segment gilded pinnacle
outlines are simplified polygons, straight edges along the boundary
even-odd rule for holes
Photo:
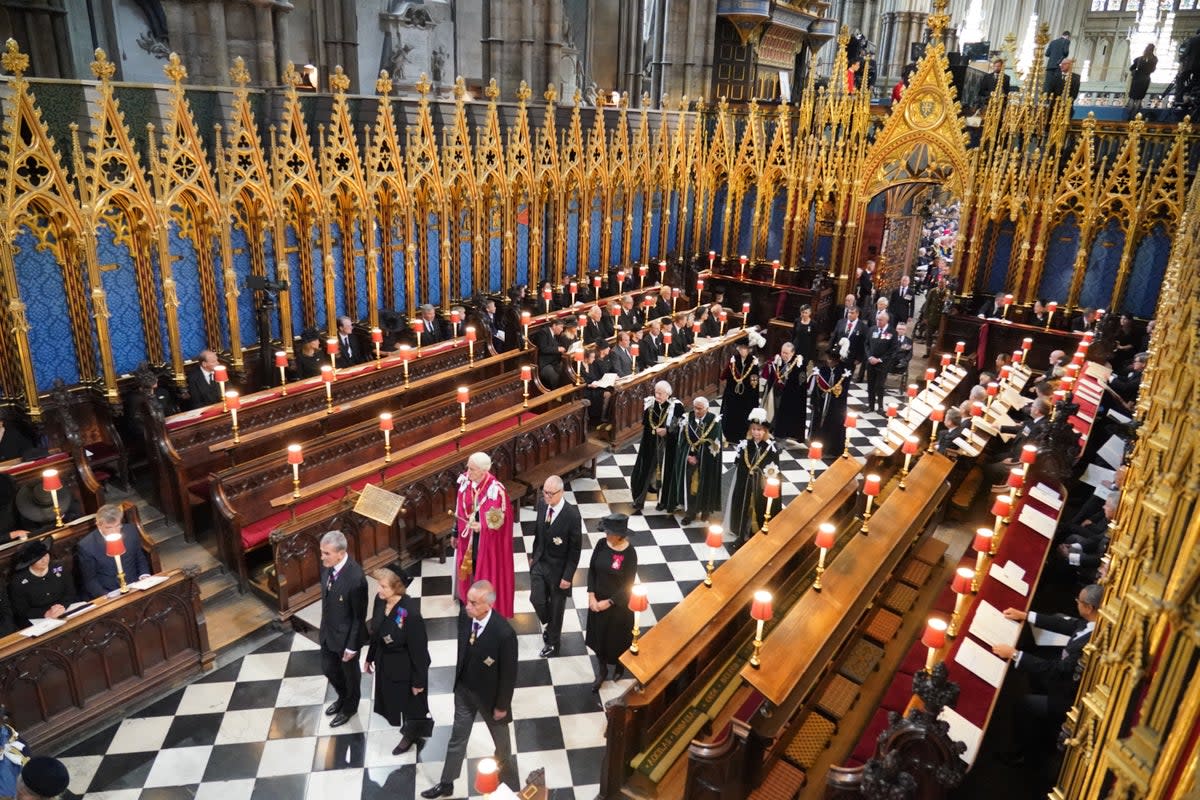
[[[465,80],[461,75],[456,77],[454,85],[453,92],[457,103],[461,104],[464,102],[467,95],[467,90]]]
[[[343,93],[348,90],[350,83],[350,78],[346,75],[342,66],[339,65],[335,67],[333,75],[330,77],[329,82],[331,89],[336,93]]]
[[[115,64],[108,59],[107,55],[103,49],[97,48],[95,51],[95,59],[91,65],[91,70],[97,79],[103,81],[110,81],[116,70]]]
[[[518,101],[523,104],[526,103],[532,94],[530,87],[526,81],[522,80],[516,94]]]
[[[29,56],[20,52],[19,47],[15,39],[9,38],[6,43],[4,55],[0,56],[0,65],[6,71],[15,77],[21,77],[29,65]]]
[[[484,91],[485,96],[494,102],[500,95],[500,91],[497,80],[493,76],[490,80]],[[459,81],[463,80],[460,76]]]
[[[244,59],[239,56],[234,59],[233,65],[229,71],[229,76],[232,83],[238,87],[244,87],[250,82],[250,75],[245,66]]]
[[[187,78],[187,69],[182,63],[177,53],[172,51],[168,57],[168,62],[163,69],[165,75],[175,84],[179,84]]]
[[[387,96],[391,94],[393,87],[393,83],[387,70],[380,70],[378,79],[375,84],[375,89],[376,93],[383,96]]]
[[[427,99],[427,97],[431,91],[432,87],[427,74],[422,72],[415,86],[416,90],[422,99]]]

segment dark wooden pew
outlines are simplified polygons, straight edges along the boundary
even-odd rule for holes
[[[283,447],[209,476],[222,560],[237,572],[244,586],[248,577],[245,553],[266,545],[271,528],[285,519],[326,504],[379,474],[396,474],[417,461],[430,459],[440,449],[458,449],[485,435],[491,425],[502,424],[490,416],[508,417],[512,408],[521,411],[523,385],[509,373],[492,377],[472,387],[466,431],[460,432],[460,407],[452,391],[421,401],[394,414],[391,461],[385,461],[384,439],[375,417],[302,444],[304,463],[300,470],[301,488],[293,498],[293,472]],[[536,414],[547,398],[561,395],[536,396],[530,400],[530,414]]]
[[[1033,338],[1032,348],[1028,356],[1029,365],[1040,372],[1045,369],[1051,352],[1062,349],[1068,361],[1077,348],[1083,335],[1054,328],[1050,329],[994,319],[982,319],[974,315],[958,313],[949,315],[943,315],[937,339],[938,351],[954,353],[957,341],[965,342],[967,357],[975,361],[978,369],[994,373],[995,358],[1002,353],[1010,354],[1022,348],[1023,338]],[[980,342],[982,338],[984,345],[981,353]]]
[[[57,470],[63,486],[59,497],[70,496],[72,504],[66,516],[73,517],[83,513],[93,512],[103,504],[104,494],[103,487],[87,466],[85,458],[82,463],[85,468],[82,473],[79,469],[81,462],[69,452],[57,451],[43,457],[23,462],[13,462],[0,466],[0,473],[12,480],[18,490],[23,486],[38,486],[42,484],[43,472],[50,469]]]
[[[276,525],[269,536],[273,558],[268,584],[252,583],[286,618],[320,596],[319,540],[326,531],[340,528],[348,537],[351,555],[369,570],[398,559],[406,563],[444,552],[445,541],[431,542],[419,523],[425,519],[448,516],[457,496],[457,478],[464,473],[465,461],[471,452],[484,451],[492,457],[492,473],[507,484],[521,479],[526,470],[587,444],[587,400],[573,399],[569,390],[559,390],[539,409],[531,399],[531,409],[542,413],[522,417],[516,425],[498,427],[486,436],[413,467],[372,481],[405,499],[404,507],[394,524],[387,526],[354,513],[354,492]]]
[[[813,319],[819,331],[832,328],[829,319],[830,310],[836,303],[831,282],[824,280],[824,273],[810,268],[780,269],[774,278],[770,262],[759,262],[747,264],[745,271],[741,272],[737,259],[715,262],[713,268],[702,272],[701,276],[708,283],[722,283],[725,287],[725,307],[741,312],[744,295],[751,301],[750,323],[765,325],[773,318],[781,318],[790,323],[799,316],[799,309],[805,304],[813,308]]]
[[[62,626],[31,640],[16,633],[0,640],[0,694],[15,726],[36,752],[52,751],[62,740],[93,723],[125,713],[129,704],[196,677],[211,666],[212,660],[196,577],[175,569],[164,582],[145,591],[132,591],[115,599],[95,599],[96,608],[73,617]]]

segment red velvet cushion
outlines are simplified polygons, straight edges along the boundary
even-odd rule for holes
[[[851,759],[856,760],[860,763],[864,763],[875,755],[876,741],[879,734],[887,728],[887,712],[883,709],[878,709],[865,729],[859,741],[851,755]]]

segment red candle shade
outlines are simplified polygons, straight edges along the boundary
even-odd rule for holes
[[[917,384],[909,384],[907,387],[907,395],[910,399],[916,397],[919,392],[919,388]]]
[[[988,396],[995,397],[998,393],[998,382],[989,382],[986,389]]]
[[[764,497],[771,499],[778,499],[780,495],[781,486],[779,478],[769,477],[765,482],[763,492]]]
[[[552,291],[550,287],[546,287],[542,291],[542,295],[544,300],[549,302],[552,298]]]
[[[971,586],[975,573],[970,567],[959,567],[956,571],[952,583],[952,590],[957,594],[968,594],[971,590]]]
[[[617,274],[618,280],[619,283],[625,281],[626,273],[624,269],[620,269]]]
[[[214,370],[214,379],[219,383],[228,382],[228,377],[227,368],[223,365],[217,365]]]
[[[704,286],[704,281],[701,277],[701,279],[697,279],[696,283],[697,295],[697,300],[702,295]]]
[[[1013,467],[1010,471],[1006,484],[1008,488],[1020,488],[1023,486],[1025,473],[1023,469],[1019,467]]]
[[[302,448],[302,445],[298,444],[292,444],[287,446],[287,460],[290,465],[299,465],[304,463]]]
[[[927,625],[921,639],[922,644],[926,647],[935,650],[942,648],[945,644],[948,624],[944,619],[933,617],[928,620]]]
[[[1064,370],[1065,375],[1074,378],[1078,377],[1078,374],[1080,370],[1080,365],[1072,363],[1066,366]]]
[[[614,319],[620,316],[622,310],[620,306],[615,304],[610,307],[610,314]]]
[[[231,410],[235,410],[240,408],[240,397],[238,392],[230,390],[225,393],[226,403],[226,407]]]
[[[773,618],[772,601],[772,597],[771,593],[765,590],[759,590],[754,593],[751,610],[751,617],[756,620],[762,622],[769,621]]]
[[[474,326],[467,326],[464,331],[465,335],[465,339],[469,342],[473,342],[477,340],[477,335],[476,330]]]
[[[772,267],[776,270],[780,268],[780,260],[775,258],[772,262]]]
[[[450,313],[450,320],[453,325],[457,325],[461,320],[460,313],[458,309],[452,309]]]
[[[932,381],[935,379],[937,373],[935,368],[930,367],[925,370],[925,379],[927,382]]]
[[[945,417],[945,413],[946,409],[944,405],[939,404],[932,408],[930,416],[931,420],[939,423],[943,421]]]
[[[569,282],[569,294],[573,295],[577,294],[578,290],[578,285],[577,281],[573,280]]]
[[[742,311],[743,315],[748,314],[750,310],[750,301],[744,301],[742,305]]]
[[[949,366],[951,362],[951,355],[948,353],[943,353],[941,359],[941,366],[944,368]]]
[[[334,380],[334,369],[329,365],[321,365],[321,376],[323,381],[327,383],[332,383]]]
[[[644,264],[638,266],[639,276],[643,278],[645,277],[648,271],[648,265]]]
[[[1053,314],[1057,309],[1058,305],[1056,301],[1050,301],[1047,305],[1047,309],[1049,313]]]
[[[113,557],[118,557],[125,554],[126,550],[122,535],[119,532],[114,534],[105,535],[105,543],[106,555]]]
[[[1060,385],[1063,390],[1067,392],[1072,391],[1076,379],[1072,376],[1064,376],[1060,381]]]
[[[394,429],[394,424],[392,414],[385,412],[380,414],[379,419],[379,427],[381,431],[390,431]]]
[[[521,381],[528,381],[532,379],[532,367],[529,365],[523,365],[521,368]]]
[[[1036,462],[1038,451],[1037,445],[1027,444],[1022,447],[1020,455],[1020,463],[1027,465],[1030,465]]]
[[[972,417],[978,417],[983,415],[985,408],[982,402],[977,401],[972,403],[970,411]]]
[[[585,327],[587,323],[588,319],[587,315],[583,314],[579,314],[577,317],[577,325],[581,328]]]
[[[1001,382],[1009,379],[1011,372],[1010,366],[1006,365],[1001,367],[999,375]]]
[[[648,294],[643,297],[643,305],[647,308],[651,308],[655,305],[656,301],[656,296],[652,294]]]
[[[484,758],[478,763],[475,785],[476,792],[486,795],[496,791],[500,783],[499,774],[499,768],[497,762],[491,758]]]
[[[47,469],[42,472],[42,486],[44,491],[49,492],[57,491],[62,489],[62,483],[58,470],[54,469]]]
[[[1027,337],[1022,340],[1022,349],[1026,351],[1030,350],[1032,348],[1033,340],[1031,337]]]
[[[960,355],[965,352],[965,341],[957,341],[955,347],[955,353]]]
[[[889,418],[895,418],[898,414],[898,405],[894,402],[888,402],[886,408],[886,413]]]
[[[1011,501],[1009,496],[1001,494],[997,497],[991,510],[991,515],[999,517],[1007,517],[1011,509]]]
[[[748,261],[748,257],[745,255],[741,255],[740,254],[739,259],[740,264],[745,265]]]
[[[814,441],[810,443],[808,451],[808,458],[816,460],[820,460],[823,455],[823,443],[819,441]]]
[[[630,350],[632,358],[637,358],[640,353],[640,348],[639,343],[635,342],[630,345]]]
[[[990,528],[978,527],[972,546],[977,553],[986,553],[990,552],[991,544],[993,533]]]
[[[723,529],[718,525],[710,525],[707,532],[706,541],[706,545],[713,549],[719,549],[723,544]]]
[[[274,362],[276,367],[286,367],[288,362],[286,351],[276,351],[274,355]]]
[[[521,321],[522,325],[527,326],[530,324],[531,317],[531,313],[526,310],[521,312]]]
[[[835,542],[836,528],[834,524],[826,522],[819,525],[818,532],[815,538],[815,545],[819,548],[828,550],[832,548]]]
[[[1053,399],[1056,404],[1062,402],[1066,401],[1066,391],[1060,389],[1053,392]]]
[[[668,330],[663,332],[663,340],[665,344],[670,345],[673,340],[673,336],[672,331]]]
[[[338,338],[328,338],[326,341],[326,350],[328,354],[335,356],[339,353],[340,348]]]
[[[372,343],[378,344],[382,343],[383,339],[383,333],[381,329],[377,327],[373,327],[370,332],[371,334],[371,339]]]
[[[1072,365],[1078,367],[1082,367],[1085,361],[1086,357],[1085,353],[1078,351],[1073,355],[1072,361]]]
[[[598,290],[601,286],[602,281],[600,275],[595,275],[592,279],[592,284],[594,288]]]
[[[865,479],[863,490],[863,494],[870,496],[878,496],[881,488],[881,477],[876,474],[868,474]]]
[[[1017,350],[1012,353],[1012,365],[1018,365],[1022,363],[1024,354],[1024,350]]]
[[[728,313],[726,309],[722,308],[719,313],[719,320],[722,324],[726,322],[728,317]]]
[[[584,351],[581,349],[575,349],[572,354],[573,360],[577,362],[582,362],[584,359]]]
[[[411,330],[418,333],[423,332],[424,328],[423,320],[418,318],[411,321],[410,326]]]
[[[672,287],[671,291],[671,295],[673,300],[677,300],[680,296],[680,289],[677,287]]]
[[[402,361],[407,362],[413,360],[414,354],[411,345],[400,345],[400,353]]]
[[[708,258],[710,262],[716,259],[716,252],[710,250],[708,253]]]
[[[1014,299],[1012,294],[1006,294],[1004,298],[1004,305],[1011,305]]]
[[[855,429],[857,426],[857,412],[853,411],[848,411],[845,418],[845,427],[848,429]]]
[[[659,260],[658,266],[660,273],[664,273],[667,269],[667,262],[664,260]]]
[[[639,613],[648,610],[648,597],[646,588],[639,584],[633,587],[631,591],[628,606],[630,610]]]
[[[461,404],[465,404],[469,402],[469,387],[457,387],[457,402]]]
[[[692,331],[693,335],[699,335],[701,330],[701,323],[698,321],[693,321],[692,326]]]
[[[914,436],[905,437],[905,440],[902,446],[902,452],[906,455],[915,455],[919,449],[919,439]]]

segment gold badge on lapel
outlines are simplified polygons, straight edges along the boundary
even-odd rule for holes
[[[489,656],[484,659],[483,663],[488,667],[492,666],[495,662],[495,660]]]

